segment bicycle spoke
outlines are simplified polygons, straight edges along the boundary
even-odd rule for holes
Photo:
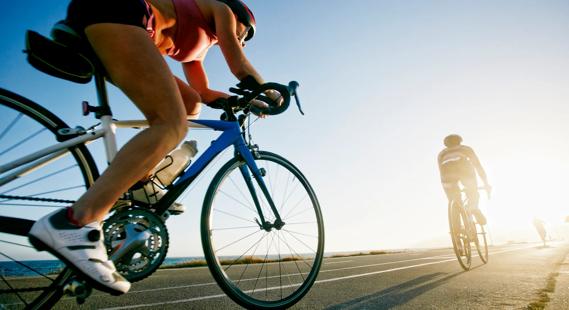
[[[297,202],[288,212],[285,218],[289,219],[294,217],[289,217],[289,216],[296,208],[302,204],[307,197],[308,196],[303,196],[300,201]]]
[[[298,216],[305,214],[307,212],[311,211],[313,210],[306,208],[308,209],[306,209],[295,214],[291,216],[287,217],[287,219],[293,219]]]
[[[2,133],[0,133],[0,140],[2,140],[7,134],[16,124],[23,116],[22,112],[21,114],[20,112],[12,121]]]
[[[257,223],[253,220],[245,219],[245,218],[237,216],[227,212],[219,210],[214,210],[215,212],[224,214],[235,218],[240,219],[246,222]]]
[[[242,258],[244,257],[246,253],[250,251],[255,245],[261,242],[267,236],[265,233],[260,239],[236,259],[226,268],[223,270],[227,271],[236,263]],[[218,252],[222,249],[219,249],[215,251]]]
[[[223,194],[240,205],[246,208],[252,212],[255,213],[257,213],[257,211],[243,203],[237,199],[235,198],[231,195],[223,191],[221,191],[219,192]]]
[[[10,284],[4,276],[3,274],[0,274],[0,276],[3,282],[8,286],[10,290],[8,292],[12,293],[13,291],[17,297],[24,305],[28,306],[28,304],[18,292],[18,291],[14,289],[12,285],[10,285]]]
[[[292,254],[296,256],[297,257],[302,257],[295,251],[294,251],[286,240],[286,239],[283,235],[283,243],[288,247]],[[300,267],[299,266],[296,259],[293,259],[293,261],[297,269],[298,273],[305,282],[305,279]],[[303,258],[303,261],[310,269],[312,266],[305,262]]]
[[[255,282],[254,289],[253,287],[253,292],[255,292],[257,285],[259,279],[265,265],[266,260],[267,262],[268,255],[270,248],[271,247],[267,246],[267,251],[266,253],[258,275],[257,276],[257,280]],[[273,238],[274,240],[274,236],[273,234]],[[268,243],[268,239],[267,237],[267,241]]]
[[[34,248],[33,246],[17,243],[4,240],[1,240],[0,238],[0,242],[13,245],[22,246],[20,247]]]
[[[224,249],[235,244],[244,240],[248,238],[253,235],[258,233],[262,231],[260,230],[259,230],[240,238],[239,239],[228,244],[224,246],[217,249],[216,248],[216,252],[219,252]],[[252,247],[247,250],[247,251],[251,249]]]
[[[9,147],[2,152],[0,152],[0,156],[2,156],[12,150],[23,144],[41,133],[46,130],[48,130],[45,128],[43,128],[39,130],[38,131],[31,134],[27,137],[21,140],[20,142],[13,145]]]
[[[241,195],[244,200],[244,201],[248,201],[248,199],[241,189],[239,188],[231,176],[229,176],[229,179],[231,182],[235,187]],[[253,212],[258,212],[252,208],[249,207],[243,204],[246,207]]]
[[[51,278],[41,273],[35,269],[17,260],[16,260],[3,252],[0,252],[0,256],[1,255],[7,258],[17,264],[24,267],[33,272],[51,281],[54,281]]]
[[[67,167],[54,172],[46,175],[42,177],[38,178],[26,183],[19,186],[3,192],[0,195],[2,194],[6,194],[27,186],[38,182],[54,176],[74,168],[78,166],[77,165],[74,165]]]
[[[286,224],[287,226],[294,225],[301,225],[314,224],[318,223],[316,221],[306,222],[288,222],[287,220]]]
[[[246,265],[240,276],[238,281],[237,282],[238,286],[241,281],[243,277],[249,266],[249,264],[246,264]],[[257,250],[261,244],[261,242],[258,242],[257,245],[250,256],[254,257]]]
[[[290,236],[291,236],[299,242],[303,244],[304,246],[312,251],[312,253],[316,253],[316,252],[312,247],[308,245],[293,234],[290,232],[284,229],[283,230],[283,231],[288,232]]]
[[[257,225],[253,226],[244,226],[236,227],[220,228],[216,228],[211,230],[212,232],[216,231],[233,230],[247,229],[254,228],[259,228],[259,226]]]
[[[298,235],[307,236],[305,237],[316,238],[317,240],[318,236],[316,235],[311,235],[307,234],[294,231],[285,229],[283,229],[283,231],[287,231],[286,232]]]

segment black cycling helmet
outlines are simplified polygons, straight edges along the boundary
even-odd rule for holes
[[[463,140],[461,136],[457,134],[451,134],[444,138],[444,144],[446,147],[450,147],[459,145],[461,144]]]
[[[245,42],[246,41],[250,40],[254,35],[256,28],[256,23],[255,18],[252,12],[245,3],[239,0],[218,0],[228,5],[236,16],[238,21],[245,25],[246,27],[250,27],[248,32],[245,38]]]

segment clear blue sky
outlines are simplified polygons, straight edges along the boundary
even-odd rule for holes
[[[449,244],[447,232],[446,200],[438,179],[436,156],[442,147],[442,138],[453,131],[464,136],[465,142],[476,150],[495,188],[494,199],[487,204],[491,231],[498,240],[537,238],[530,234],[532,217],[537,216],[556,226],[569,212],[564,193],[569,173],[569,1],[464,1],[294,0],[282,1],[248,0],[258,20],[258,33],[245,50],[249,58],[267,80],[282,82],[298,79],[306,116],[301,117],[294,108],[283,115],[258,122],[254,134],[262,148],[280,153],[298,165],[313,184],[320,199],[325,217],[328,251],[397,248]],[[13,1],[4,6],[0,27],[4,30],[0,46],[0,86],[12,90],[44,105],[73,125],[92,123],[80,116],[79,103],[86,98],[95,102],[93,86],[73,84],[44,75],[27,64],[23,53],[25,29],[31,29],[47,34],[52,24],[64,17],[67,1]],[[191,211],[169,222],[172,237],[171,256],[200,255],[199,236],[199,213],[204,193],[203,186],[210,181],[206,178],[183,201]],[[235,82],[216,48],[205,61],[212,86],[225,90]],[[111,93],[115,115],[123,119],[141,117],[130,102],[115,89]],[[195,136],[204,147],[210,143],[201,132]],[[217,111],[204,111],[201,118],[217,118]],[[169,62],[175,74],[181,75],[180,65]]]

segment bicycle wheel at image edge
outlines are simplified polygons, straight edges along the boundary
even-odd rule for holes
[[[464,209],[459,205],[455,203],[449,203],[448,215],[451,237],[454,251],[459,263],[464,270],[469,270],[471,265],[471,247],[469,238],[466,229],[466,214]]]
[[[90,153],[84,145],[68,149],[48,162],[25,174],[20,174],[17,179],[0,185],[0,242],[2,246],[0,252],[0,304],[12,308],[20,308],[39,309],[48,308],[55,304],[63,295],[63,286],[72,275],[69,269],[60,261],[45,252],[38,252],[31,247],[26,236],[17,236],[1,229],[9,226],[10,218],[21,218],[36,220],[58,208],[70,206],[91,185],[98,176],[98,171]],[[56,116],[44,108],[29,100],[11,92],[0,89],[0,166],[45,147],[58,143],[56,136],[58,129],[69,127]],[[8,171],[0,175],[0,179],[5,179],[13,171]]]
[[[476,247],[480,258],[484,264],[488,263],[489,256],[488,255],[488,248],[486,234],[485,230],[483,225],[477,224],[475,225],[479,228],[477,228],[477,234]]]
[[[283,228],[266,231],[260,228],[259,217],[251,192],[248,188],[240,168],[247,164],[243,161],[235,158],[226,163],[215,176],[207,191],[201,216],[201,231],[204,253],[211,273],[225,293],[237,303],[247,308],[263,309],[286,308],[299,301],[308,291],[314,283],[322,262],[324,250],[324,228],[320,207],[313,190],[304,176],[297,168],[285,159],[275,154],[261,151],[255,160],[261,172],[265,183],[284,224]],[[266,220],[273,223],[275,218],[257,183],[253,180],[255,192]],[[250,170],[245,166],[247,173],[251,175]]]

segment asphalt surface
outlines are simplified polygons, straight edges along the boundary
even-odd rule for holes
[[[478,257],[473,257],[473,268],[466,272],[461,269],[451,249],[413,251],[391,254],[326,258],[316,283],[308,294],[293,308],[300,309],[524,309],[543,306],[552,309],[567,309],[569,294],[569,261],[565,261],[569,248],[569,244],[554,243],[546,247],[536,244],[516,244],[490,247],[489,263],[484,266]],[[94,292],[82,309],[240,309],[237,305],[224,295],[212,278],[207,268],[158,270],[152,277],[134,284],[129,294],[117,297]],[[57,308],[64,309],[78,308],[74,299],[66,299],[59,303]]]

